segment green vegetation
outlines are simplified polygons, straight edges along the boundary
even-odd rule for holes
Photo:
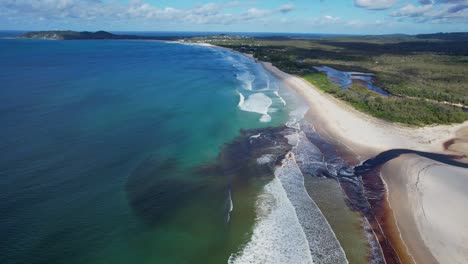
[[[363,87],[353,85],[349,91],[343,89],[329,80],[325,74],[319,73],[312,73],[301,76],[305,79],[322,90],[333,95],[338,98],[347,102],[359,110],[370,114],[376,117],[395,122],[418,125],[460,123],[468,119],[468,114],[464,113],[460,108],[444,105],[422,99],[391,97],[387,98],[374,93]]]
[[[197,41],[209,42],[213,44],[230,48],[241,52],[253,54],[255,58],[272,63],[283,71],[300,76],[326,92],[345,101],[358,109],[371,115],[391,121],[414,125],[445,124],[462,122],[468,119],[468,115],[461,106],[468,107],[468,40],[465,33],[456,34],[408,35],[398,35],[319,38],[293,38],[277,37],[273,38],[221,37],[198,38]],[[349,90],[345,90],[334,84],[324,75],[315,71],[312,66],[329,66],[342,71],[357,71],[375,74],[375,84],[389,92],[392,96],[384,97],[356,85],[351,86]]]

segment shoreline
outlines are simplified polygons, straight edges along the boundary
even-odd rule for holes
[[[264,68],[274,75],[303,97],[310,107],[309,112],[306,118],[313,121],[317,128],[319,133],[356,156],[358,162],[362,162],[383,151],[396,148],[403,148],[448,154],[467,155],[468,149],[465,145],[458,148],[444,149],[444,143],[455,138],[463,142],[467,133],[460,136],[460,131],[468,130],[468,121],[461,124],[437,126],[417,127],[412,127],[389,122],[372,117],[355,109],[343,102],[327,94],[301,78],[283,72],[270,63],[260,62]],[[427,175],[433,176],[426,183],[431,186],[432,193],[437,193],[439,185],[433,185],[434,180],[440,179],[444,173],[453,173],[455,169],[457,177],[454,184],[461,183],[468,187],[468,174],[466,170],[440,164],[438,171],[428,170],[425,166],[413,168],[412,163],[427,163],[436,164],[437,162],[416,155],[406,155],[397,159],[407,161],[403,166],[395,161],[391,161],[384,165],[381,175],[386,191],[383,208],[387,209],[382,213],[390,219],[385,219],[384,230],[397,254],[404,263],[462,263],[468,257],[462,253],[467,249],[460,245],[454,250],[444,244],[449,244],[453,247],[453,243],[440,243],[440,237],[448,238],[448,234],[456,230],[464,231],[462,223],[457,223],[457,227],[446,228],[438,233],[431,224],[441,207],[426,205],[431,211],[432,218],[413,213],[418,211],[421,201],[427,193],[416,186],[420,180],[414,181],[423,170],[427,170]],[[460,204],[452,208],[446,209],[459,219],[465,219],[468,214],[464,214]],[[437,219],[439,225],[451,226],[453,222]],[[462,231],[456,240],[461,241],[465,238]],[[459,203],[463,204],[463,197],[457,191],[458,200],[462,199]],[[445,197],[450,197],[453,193],[446,189]],[[395,182],[396,173],[400,181]],[[417,187],[406,188],[409,184]],[[403,202],[401,197],[408,197]],[[418,205],[411,200],[419,201]]]
[[[468,247],[462,241],[468,241],[468,228],[460,221],[451,221],[454,219],[467,219],[463,204],[468,202],[468,196],[461,192],[453,192],[452,188],[459,186],[468,186],[468,171],[464,169],[443,164],[420,156],[405,154],[377,168],[379,177],[385,190],[383,198],[377,209],[377,228],[383,230],[386,241],[397,255],[398,263],[465,263],[468,259]],[[401,148],[452,155],[465,156],[458,160],[468,164],[468,121],[459,124],[416,127],[382,120],[359,111],[342,101],[322,91],[302,78],[285,73],[270,63],[257,60],[252,55],[206,43],[192,43],[196,45],[226,49],[243,55],[261,64],[268,71],[301,96],[310,108],[304,119],[312,121],[319,134],[334,144],[342,153],[343,158],[352,165],[356,165],[386,150]],[[444,186],[439,182],[448,172],[457,175],[451,182],[452,186]],[[453,200],[458,202],[433,204],[441,194],[449,201]],[[450,215],[449,221],[439,218],[440,211]],[[429,179],[420,180],[421,173]],[[420,188],[421,183],[431,188]],[[438,226],[431,225],[435,221]]]

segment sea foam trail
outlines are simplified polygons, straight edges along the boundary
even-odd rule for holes
[[[240,96],[240,100],[238,105],[241,110],[248,112],[253,112],[257,113],[262,114],[261,118],[260,119],[261,122],[269,122],[271,121],[271,117],[268,113],[268,109],[272,104],[273,103],[271,98],[262,93],[259,93],[251,94],[246,100],[243,95],[239,92]]]
[[[307,238],[310,252],[315,263],[326,264],[335,264],[348,263],[344,251],[338,241],[331,227],[318,207],[308,194],[304,185],[304,177],[301,171],[297,165],[293,154],[291,151],[283,161],[282,166],[275,171],[276,177],[280,180],[285,191],[289,199],[295,210],[299,222]]]
[[[260,119],[258,120],[261,122],[266,123],[270,122],[272,118],[271,117],[269,114],[265,114],[267,115],[262,115]]]
[[[243,94],[239,92],[238,91],[240,99],[239,100],[238,106],[240,107],[244,104],[245,100],[245,98]]]
[[[270,183],[265,186],[256,203],[257,211],[257,219],[250,242],[249,241],[240,253],[230,256],[228,264],[243,264],[247,263],[254,264],[258,263],[281,264],[287,263],[302,264],[314,263],[310,254],[308,241],[296,215],[295,210],[288,198],[286,193],[279,179],[275,177]]]
[[[285,107],[287,104],[285,100],[280,96],[278,91],[275,91],[274,93],[282,103]]]
[[[253,83],[255,80],[255,75],[254,75],[247,70],[240,74],[237,74],[236,78],[240,81],[242,82],[244,90],[245,89],[251,91],[253,90]]]
[[[227,222],[231,221],[230,220],[231,214],[234,208],[232,197],[231,191],[230,189],[228,193],[229,205],[229,211],[227,217]]]

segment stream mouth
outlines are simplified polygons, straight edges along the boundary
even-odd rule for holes
[[[377,167],[382,165],[389,161],[398,157],[405,154],[413,154],[433,160],[448,165],[464,168],[468,168],[468,164],[455,160],[458,159],[466,158],[466,155],[450,155],[419,151],[407,149],[392,149],[381,153],[376,156],[365,161],[360,165],[356,166],[354,169],[354,174],[349,175],[344,173],[343,176],[350,177],[354,177],[361,176],[366,173]]]
[[[375,235],[385,256],[386,263],[402,263],[399,256],[388,237],[384,232],[394,232],[391,230],[382,230],[389,228],[389,219],[393,219],[392,212],[388,209],[388,205],[385,199],[386,195],[385,183],[381,177],[380,169],[383,164],[402,155],[408,154],[412,154],[427,158],[447,165],[463,168],[468,168],[468,164],[456,160],[467,157],[464,155],[450,155],[426,152],[407,149],[393,149],[383,152],[373,157],[354,167],[342,167],[338,173],[338,179],[349,198],[350,206],[364,215],[371,225]],[[446,147],[454,142],[447,141]]]

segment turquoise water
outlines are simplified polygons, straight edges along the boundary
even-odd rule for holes
[[[215,48],[149,41],[68,41],[0,40],[0,152],[0,263],[223,263],[249,239],[248,235],[253,221],[250,198],[256,193],[251,188],[239,189],[233,197],[237,220],[230,221],[229,178],[205,169],[218,160],[223,147],[239,135],[241,129],[282,125],[289,118],[289,101],[295,98],[259,65],[238,54]],[[280,95],[288,102],[286,107]]]

